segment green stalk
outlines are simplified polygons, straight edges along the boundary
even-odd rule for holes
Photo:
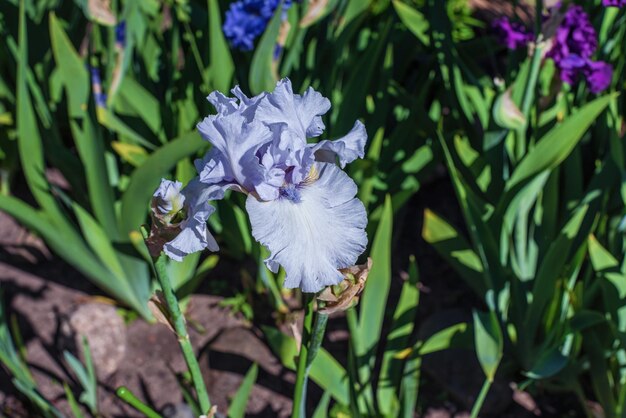
[[[477,418],[480,411],[485,400],[489,390],[492,383],[492,379],[487,378],[484,383],[478,396],[473,406],[471,413],[470,418]]]
[[[143,414],[148,418],[163,418],[159,414],[147,405],[142,402],[125,386],[121,386],[116,390],[116,394],[120,399]]]
[[[292,414],[292,418],[306,418],[306,396],[309,372],[312,364],[322,344],[328,318],[328,315],[319,313],[315,315],[313,307],[314,301],[314,297],[306,296],[305,315],[303,327],[302,339],[297,368],[297,373]]]
[[[358,319],[355,307],[353,307],[346,311],[346,317],[348,324],[349,332],[351,341],[352,351],[354,355],[356,370],[356,376],[358,388],[357,392],[359,396],[356,400],[359,411],[367,411],[368,414],[374,415],[373,404],[373,389],[371,385],[371,372],[369,364],[365,360],[361,349],[362,345],[359,338],[358,327]]]
[[[185,320],[168,276],[165,262],[166,258],[165,254],[161,253],[159,257],[153,260],[157,279],[161,287],[163,294],[169,313],[170,320],[178,339],[181,350],[191,376],[192,381],[195,388],[202,413],[205,414],[210,410],[211,405],[202,374],[186,329]]]

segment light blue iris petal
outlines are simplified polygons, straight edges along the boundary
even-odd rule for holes
[[[177,181],[173,181],[162,179],[160,185],[153,195],[157,210],[161,215],[172,214],[172,212],[180,210],[184,204],[185,198],[181,193],[182,183]]]
[[[255,185],[255,189],[261,200],[273,200],[279,197],[279,189],[283,184],[285,180],[285,171],[281,168],[276,166],[276,163],[271,153],[272,152],[267,152],[262,156],[263,175],[260,183]]]
[[[171,241],[165,244],[163,250],[167,256],[176,261],[182,261],[185,256],[195,252],[201,251],[207,248],[212,251],[218,251],[219,247],[216,241],[209,231],[206,223],[209,217],[216,209],[209,204],[209,200],[213,200],[222,193],[220,187],[215,185],[207,186],[196,179],[191,181],[182,192],[185,197],[187,217],[180,225],[181,232]]]
[[[254,185],[260,183],[263,175],[263,169],[256,155],[257,150],[264,144],[272,140],[271,130],[258,121],[247,122],[244,116],[238,113],[206,117],[198,126],[199,130],[203,137],[211,143],[217,151],[213,152],[206,164],[210,166],[205,173],[204,167],[200,172],[202,181],[215,183],[219,177],[214,175],[215,169],[223,170],[224,176],[223,181],[228,182],[231,178],[244,189],[248,191],[253,190]]]
[[[278,124],[286,124],[286,130],[292,133],[287,138],[292,141],[297,142],[302,146],[306,144],[306,138],[320,135],[323,131],[324,125],[320,116],[326,113],[330,108],[330,101],[314,90],[310,88],[301,96],[293,93],[292,86],[289,79],[283,79],[277,83],[275,90],[267,95],[259,102],[255,117],[267,125]]]
[[[211,103],[219,114],[224,115],[230,114],[236,112],[239,108],[239,104],[237,99],[228,97],[218,91],[214,91],[207,96],[207,100]]]
[[[317,292],[329,285],[338,284],[343,278],[338,269],[354,265],[359,255],[365,250],[367,243],[365,229],[367,222],[366,212],[362,203],[356,198],[357,188],[354,182],[334,164],[316,163],[319,179],[299,189],[299,201],[295,201],[282,197],[273,201],[261,201],[249,194],[246,203],[246,208],[250,218],[254,238],[269,249],[271,253],[265,264],[273,271],[277,271],[279,264],[286,270],[285,288],[300,288],[304,292]]]
[[[316,160],[327,162],[335,162],[338,156],[340,165],[343,169],[346,164],[351,162],[359,158],[363,158],[365,145],[367,141],[367,133],[364,125],[359,121],[357,121],[351,131],[346,135],[339,139],[330,141],[326,140],[311,145],[316,154]]]

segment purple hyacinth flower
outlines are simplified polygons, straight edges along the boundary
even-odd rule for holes
[[[586,67],[588,60],[584,59],[579,56],[575,54],[571,54],[563,58],[560,62],[560,76],[561,80],[569,84],[574,84],[578,76],[582,70]]]
[[[597,35],[595,30],[591,23],[588,15],[581,6],[573,5],[566,12],[563,20],[557,30],[552,48],[548,52],[547,57],[552,58],[557,66],[561,69],[561,61],[573,54],[583,59],[589,59],[593,54],[597,47]]]
[[[589,85],[591,92],[595,94],[602,92],[610,86],[612,80],[613,68],[610,64],[602,61],[589,61],[584,70],[584,74]]]
[[[626,0],[603,0],[602,2],[603,6],[608,7],[621,7],[626,6]]]
[[[500,42],[506,45],[508,49],[516,49],[521,47],[525,47],[528,43],[532,41],[534,36],[520,23],[516,22],[511,22],[508,17],[502,17],[493,21],[493,26]]]

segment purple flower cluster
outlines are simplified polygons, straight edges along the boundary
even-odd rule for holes
[[[254,47],[254,42],[264,31],[279,4],[279,0],[240,0],[231,4],[230,9],[226,12],[223,30],[225,36],[233,47],[243,51],[251,51]],[[283,10],[286,12],[291,5],[291,0],[287,0],[283,2]]]
[[[518,22],[511,22],[508,17],[504,16],[493,21],[493,27],[499,40],[506,45],[508,49],[515,49],[526,46],[530,42],[533,40],[533,34],[528,31],[525,26]]]
[[[553,59],[560,73],[561,80],[569,84],[574,84],[579,77],[584,76],[592,93],[598,93],[608,88],[611,82],[613,70],[611,65],[602,61],[593,61],[592,56],[598,47],[597,34],[587,14],[581,6],[573,5],[568,8],[562,21],[557,30],[551,47],[546,56]],[[510,49],[514,49],[526,46],[533,39],[533,35],[521,24],[512,22],[505,16],[494,21],[494,27],[502,43]],[[604,4],[617,2],[614,0],[604,0]],[[625,4],[626,0],[619,0],[619,4]]]
[[[626,0],[603,0],[602,2],[603,6],[608,7],[619,7],[626,6]]]

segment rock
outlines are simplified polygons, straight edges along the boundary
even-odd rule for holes
[[[126,330],[125,324],[113,306],[95,303],[88,303],[79,306],[70,316],[69,322],[75,338],[75,343],[82,357],[82,336],[86,337],[89,344],[92,357],[99,378],[104,380],[116,371],[124,357],[127,345]]]

